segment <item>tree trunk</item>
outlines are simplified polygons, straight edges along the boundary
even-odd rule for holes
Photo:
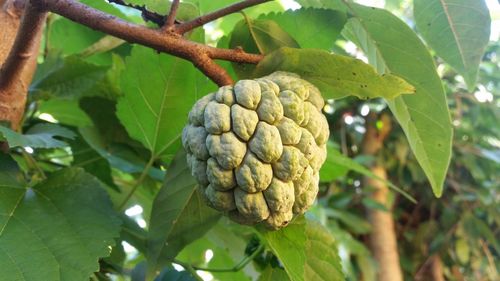
[[[403,277],[400,265],[394,221],[391,212],[373,209],[369,209],[367,215],[372,228],[369,238],[370,242],[370,247],[378,265],[377,280],[382,281],[402,281]],[[367,120],[366,124],[366,133],[363,142],[363,154],[376,156],[382,147],[385,139],[391,129],[390,117],[381,115],[382,126],[381,130],[377,130],[375,126],[375,118],[372,114]],[[388,197],[390,192],[387,185],[382,181],[365,176],[364,183],[364,187],[370,187],[375,189],[370,198],[385,206],[388,210],[392,209],[388,201]],[[373,174],[383,180],[387,180],[387,173],[384,167],[379,164],[375,164],[370,168]]]
[[[29,53],[23,53],[21,59],[26,59],[27,61],[20,73],[20,75],[16,76],[16,81],[14,81],[7,86],[0,87],[0,121],[9,122],[12,129],[17,130],[21,124],[24,113],[28,90],[30,84],[36,69],[37,57],[40,41],[41,29]],[[0,64],[3,68],[4,64],[15,41],[20,24],[25,4],[25,0],[0,0]]]

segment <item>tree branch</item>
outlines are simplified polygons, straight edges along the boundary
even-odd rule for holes
[[[7,121],[13,130],[18,130],[21,125],[27,97],[28,88],[32,80],[36,67],[36,62],[41,35],[46,16],[45,12],[22,0],[3,1],[0,10],[0,52],[0,63],[2,66],[0,69],[0,121]],[[20,14],[24,15],[19,19]]]
[[[172,4],[171,5],[170,11],[166,19],[165,23],[163,27],[163,30],[172,30],[174,26],[178,8],[179,6],[180,0],[173,0]]]
[[[25,11],[21,21],[21,25],[19,29],[13,46],[0,70],[0,91],[13,87],[13,84],[18,82],[22,74],[23,70],[28,63],[30,58],[38,52],[37,46],[38,38],[46,19],[47,13],[34,6],[29,3],[26,3]]]
[[[178,25],[176,30],[179,34],[183,34],[193,29],[215,20],[222,17],[242,10],[246,8],[260,4],[266,2],[273,1],[271,0],[246,0],[231,5],[215,11],[211,13],[204,15],[192,20]]]
[[[73,0],[36,0],[38,6],[89,27],[125,40],[131,43],[136,43],[153,48],[158,51],[167,53],[190,61],[210,78],[221,86],[230,83],[231,79],[227,72],[223,68],[212,62],[207,62],[207,57],[211,59],[221,59],[241,63],[249,63],[254,64],[259,62],[263,57],[262,55],[245,53],[243,50],[233,50],[216,48],[190,41],[178,35],[169,33],[165,33],[160,30],[146,27],[127,22],[114,16],[92,8]]]
[[[193,57],[192,62],[193,64],[208,77],[210,77],[217,85],[221,86],[228,85],[232,85],[234,82],[232,78],[228,74],[226,70],[216,63],[207,55]]]

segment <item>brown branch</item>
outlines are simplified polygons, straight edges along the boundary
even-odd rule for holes
[[[167,31],[168,30],[173,30],[177,13],[178,8],[179,6],[180,0],[173,0],[172,4],[171,5],[170,11],[165,21],[165,23],[163,27],[163,30]]]
[[[187,22],[179,24],[176,29],[179,34],[183,34],[193,29],[201,26],[205,24],[213,21],[224,16],[240,11],[246,8],[260,4],[266,2],[273,1],[271,0],[245,0],[220,9],[197,18]]]
[[[47,13],[28,3],[22,18],[21,25],[18,32],[13,46],[0,70],[0,92],[12,87],[14,83],[18,82],[26,65],[28,64],[29,60],[32,56],[37,54],[38,38],[46,19]]]
[[[190,41],[181,36],[163,32],[157,29],[153,29],[128,22],[85,5],[79,2],[72,0],[36,0],[38,6],[86,26],[117,37],[132,43],[136,43],[153,48],[158,51],[167,53],[190,61],[212,80],[220,85],[226,85],[231,79],[228,73],[221,67],[213,63],[206,63],[207,57],[213,59],[221,59],[241,63],[249,63],[254,64],[259,62],[264,57],[261,55],[245,53],[243,50],[233,50],[216,48]]]
[[[208,55],[199,56],[195,57],[192,61],[195,66],[203,72],[206,76],[211,78],[214,82],[220,86],[226,85],[230,85],[234,84],[233,79],[228,75],[226,70],[213,61]]]
[[[17,130],[21,127],[27,96],[28,88],[32,80],[36,67],[36,62],[41,35],[46,16],[45,12],[22,0],[14,0],[10,1],[6,1],[0,9],[0,27],[1,31],[0,42],[0,64],[2,64],[0,71],[0,121],[5,121],[9,123],[12,129]],[[22,14],[21,20],[18,16]]]

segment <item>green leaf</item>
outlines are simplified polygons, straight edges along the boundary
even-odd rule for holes
[[[235,249],[239,245],[230,244],[229,248],[222,247],[211,241],[207,235],[191,243],[180,252],[176,258],[184,262],[206,268],[215,269],[227,269],[231,267],[241,260],[241,258],[235,259],[230,255],[230,251]],[[223,281],[231,281],[235,280],[242,281],[249,281],[252,279],[245,275],[243,269],[235,272],[209,272],[214,276],[214,280]],[[226,227],[220,238],[223,240],[229,235],[233,234]],[[206,253],[209,249],[213,252],[213,257],[209,260],[206,259]]]
[[[466,240],[462,238],[459,238],[455,243],[455,252],[457,256],[459,261],[463,264],[467,264],[469,261],[469,255],[470,251],[469,246]]]
[[[327,174],[334,169],[338,169],[343,173],[347,170],[351,170],[359,173],[365,176],[376,179],[383,182],[395,191],[399,193],[412,202],[416,204],[416,200],[410,195],[399,187],[388,181],[379,177],[370,171],[370,170],[349,157],[345,156],[341,153],[330,143],[328,143],[327,148],[327,157],[325,162],[326,170],[320,169],[320,177],[322,180],[326,178],[327,180],[331,178],[331,174]],[[338,173],[338,171],[333,171],[334,173]]]
[[[75,100],[83,96],[101,96],[113,99],[118,95],[115,86],[108,76],[113,69],[108,66],[102,66],[87,62],[76,56],[71,56],[64,59],[58,58],[51,58],[42,64],[38,69],[34,80],[30,87],[30,92],[37,98],[56,98],[70,100]]]
[[[60,123],[77,127],[84,127],[92,125],[92,121],[79,106],[78,101],[72,100],[55,99],[51,99],[46,101],[42,101],[38,103],[37,112],[39,118],[42,117],[41,114],[49,114]]]
[[[118,191],[119,189],[115,184],[112,178],[111,173],[111,168],[109,162],[88,145],[86,141],[80,135],[74,140],[70,142],[73,159],[72,165],[76,167],[80,167],[84,169],[87,173],[92,174],[108,186]]]
[[[344,4],[342,0],[294,0],[297,2],[303,7],[322,8],[332,9],[342,11],[344,12],[348,10],[347,9]]]
[[[295,221],[285,228],[278,231],[271,231],[263,230],[262,234],[272,251],[279,259],[283,265],[291,281],[316,280],[320,281],[323,280],[333,281],[338,280],[345,280],[341,267],[339,258],[337,252],[337,247],[334,239],[330,233],[318,223],[306,220],[302,217],[298,217]]]
[[[103,137],[103,136],[95,127],[87,127],[85,128],[80,128],[79,132],[85,140],[98,154],[107,159],[111,166],[128,173],[139,173],[143,171],[146,165],[146,161],[135,153],[128,147],[121,144],[113,143]],[[164,172],[156,168],[151,167],[149,171],[149,176],[160,181],[164,178]]]
[[[25,134],[18,133],[4,126],[0,126],[0,139],[3,134],[3,138],[7,141],[10,148],[17,147],[46,148],[56,148],[69,146],[66,142],[57,139],[54,137],[60,137],[68,139],[73,139],[76,135],[71,130],[55,124],[45,123],[39,123],[30,128]]]
[[[131,56],[126,59],[126,68],[122,75],[121,87],[124,95],[119,100],[117,107],[117,115],[131,137],[139,141],[153,153],[154,157],[165,157],[174,154],[180,146],[180,138],[182,129],[186,122],[186,117],[194,102],[203,95],[208,93],[198,93],[197,80],[201,74],[188,61],[157,53],[153,50],[138,45],[133,48]]]
[[[57,65],[57,68],[50,69],[49,72],[44,75],[44,79],[36,81],[30,86],[30,91],[37,95],[42,95],[43,97],[50,96],[72,98],[81,96],[92,89],[97,83],[105,77],[108,67],[93,64],[83,61],[76,57],[69,57],[62,63]]]
[[[100,40],[105,34],[74,22],[64,17],[59,17],[48,26],[49,35],[48,36],[48,45],[50,53],[55,52],[61,52],[65,55],[70,55],[79,53],[88,47]],[[82,0],[81,3],[128,21],[128,17],[115,6],[105,1],[99,0]],[[109,52],[96,55],[89,58],[87,60],[103,65],[111,63],[111,56]]]
[[[96,42],[85,49],[78,54],[83,57],[88,57],[97,54],[106,52],[114,49],[120,46],[126,42],[125,40],[109,35],[106,35],[100,39]]]
[[[331,208],[325,210],[326,214],[330,217],[340,221],[350,229],[353,233],[360,234],[368,234],[371,230],[371,225],[364,219],[352,213],[336,209],[329,209]]]
[[[350,166],[342,165],[342,160],[345,160],[346,157],[342,154],[339,151],[331,142],[328,142],[327,147],[327,157],[324,163],[320,169],[320,181],[325,182],[330,182],[345,175],[351,170]]]
[[[181,149],[168,168],[163,187],[157,195],[154,201],[151,216],[148,245],[148,266],[151,272],[160,268],[177,255],[180,250],[186,245],[204,235],[220,218],[220,214],[206,206],[201,197],[196,190],[196,183],[194,179],[191,175],[186,160],[186,154]]]
[[[4,153],[0,153],[0,187],[5,186],[18,187],[22,187],[23,177],[17,164],[15,160],[9,155]]]
[[[464,230],[468,233],[468,235],[476,239],[483,239],[493,246],[497,253],[500,253],[500,245],[497,240],[497,237],[490,227],[483,221],[479,219],[469,212],[467,212],[464,216],[462,220]]]
[[[5,280],[28,280],[32,281],[61,280],[89,280],[89,276],[99,269],[98,259],[109,255],[114,238],[118,236],[119,228],[119,220],[113,210],[110,201],[99,182],[93,177],[87,174],[80,169],[64,169],[53,174],[45,181],[31,188],[0,180],[0,276]]]
[[[140,252],[146,255],[147,251],[147,231],[142,228],[131,218],[123,214],[120,215],[122,222],[122,227],[120,235],[121,238],[126,241]]]
[[[281,268],[278,267],[274,268],[270,266],[268,266],[261,274],[258,280],[259,281],[288,281],[290,280],[287,274],[286,275],[286,271]]]
[[[285,31],[293,37],[302,48],[316,48],[330,50],[333,46],[335,41],[339,35],[347,19],[347,14],[337,11],[325,9],[302,8],[297,10],[289,10],[279,13],[273,12],[259,17],[260,20],[271,20],[275,22]]]
[[[274,11],[283,11],[284,9],[279,1],[269,1],[244,9],[244,13],[250,18],[257,18],[260,14],[268,13]],[[219,0],[215,1],[197,0],[188,0],[185,2],[190,2],[198,6],[202,14],[205,14],[230,5],[234,4],[236,2],[233,0]],[[221,29],[225,34],[229,34],[233,30],[235,26],[244,16],[240,13],[234,13],[225,16],[212,23],[216,29]]]
[[[153,281],[198,281],[189,272],[185,271],[178,271],[170,266],[161,271],[161,273]],[[147,267],[146,262],[141,262],[137,264],[131,272],[131,281],[142,281],[146,280],[146,273]]]
[[[167,15],[170,10],[171,5],[171,1],[155,0],[127,0],[123,2],[127,3],[146,7],[150,11],[155,12],[162,15]],[[199,9],[192,3],[188,3],[192,1],[180,2],[180,4],[177,11],[177,15],[176,19],[182,21],[186,21],[194,18],[200,15]]]
[[[448,63],[460,74],[464,77],[470,91],[474,90],[480,62],[486,46],[489,42],[491,21],[488,9],[484,0],[414,0],[414,15],[417,27],[419,31],[428,44],[436,51],[437,55],[444,59]]]
[[[350,11],[353,15],[342,34],[363,49],[371,64],[375,66],[379,72],[384,73],[388,72],[396,74],[415,86],[416,90],[415,94],[401,96],[388,102],[391,110],[404,130],[412,150],[430,182],[434,193],[437,197],[441,196],[445,177],[450,162],[451,154],[452,130],[450,117],[445,94],[439,77],[436,72],[433,60],[426,48],[415,33],[403,22],[395,16],[385,10],[367,7],[355,4],[348,4]]]
[[[231,34],[229,44],[230,48],[242,47],[246,52],[267,54],[282,47],[286,47],[299,48],[298,43],[273,20],[249,19],[245,19],[238,23]]]
[[[334,98],[341,98],[350,95],[354,95],[362,99],[379,97],[383,97],[391,99],[400,95],[414,92],[414,88],[402,79],[394,75],[390,74],[380,75],[376,73],[375,69],[359,60],[344,56],[333,54],[323,50],[311,49],[294,49],[284,47],[268,55],[257,65],[256,76],[263,76],[278,70],[293,72],[299,75],[304,79],[312,83],[320,89],[325,99]]]
[[[247,17],[236,25],[230,35],[229,40],[229,49],[241,48],[247,52],[258,54],[268,54],[282,47],[286,47],[299,48],[298,43],[274,21],[270,20],[254,20]],[[255,69],[255,65],[251,64],[232,63],[233,67],[235,71],[240,78],[246,78],[251,77],[251,75]]]
[[[184,271],[177,271],[176,269],[170,268],[172,269],[167,269],[161,272],[161,274],[154,280],[157,281],[196,281],[198,280],[189,273],[190,272]]]

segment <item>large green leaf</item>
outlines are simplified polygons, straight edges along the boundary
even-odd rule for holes
[[[418,29],[428,44],[436,51],[437,55],[444,59],[448,63],[459,73],[463,76],[470,90],[473,90],[476,82],[479,65],[485,48],[489,41],[491,21],[488,9],[484,0],[414,0],[414,15]]]
[[[5,139],[7,142],[10,148],[17,147],[47,148],[55,148],[69,146],[66,142],[57,139],[54,137],[60,137],[68,139],[72,139],[76,136],[71,130],[55,124],[45,123],[39,123],[32,127],[24,134],[18,133],[6,127],[0,125],[0,139]]]
[[[284,47],[268,55],[257,65],[256,76],[263,76],[278,70],[293,72],[317,86],[322,92],[324,98],[340,98],[350,95],[354,95],[362,99],[379,97],[383,97],[391,99],[400,95],[414,92],[414,87],[409,84],[404,80],[392,74],[379,75],[372,66],[368,65],[357,59],[339,55],[333,54],[324,50],[310,49],[296,49]]]
[[[3,280],[27,280],[31,281],[62,280],[88,280],[90,275],[99,269],[98,259],[109,255],[115,238],[119,233],[119,220],[113,210],[110,201],[99,182],[93,177],[87,174],[80,169],[65,169],[53,174],[45,181],[33,187],[28,187],[4,178],[0,179],[0,275]]]
[[[290,34],[302,48],[317,48],[329,50],[332,48],[335,41],[339,35],[347,19],[346,13],[325,9],[302,8],[297,10],[288,10],[281,13],[274,12],[260,16],[259,19],[271,20],[276,22],[282,29]]]
[[[152,209],[148,245],[148,265],[151,272],[160,268],[168,261],[174,258],[184,246],[204,235],[220,218],[220,214],[209,208],[203,201],[203,200],[196,190],[196,183],[194,179],[191,175],[186,160],[186,155],[182,149],[172,162],[167,171],[163,187],[156,196]]]
[[[119,100],[117,107],[117,115],[131,137],[139,141],[153,153],[154,157],[167,157],[173,154],[180,146],[180,138],[182,129],[186,122],[187,115],[195,100],[205,94],[198,93],[197,80],[200,74],[192,64],[182,59],[157,53],[153,50],[139,46],[135,46],[130,57],[126,58],[126,69],[123,73],[121,87],[124,95]]]
[[[380,73],[393,73],[403,78],[416,87],[416,94],[400,96],[393,100],[388,101],[390,108],[404,130],[410,145],[420,165],[430,181],[434,194],[439,197],[442,193],[444,179],[450,162],[451,155],[452,127],[444,90],[439,77],[436,72],[433,60],[426,48],[415,33],[403,22],[395,16],[385,10],[367,7],[356,4],[348,4],[350,11],[353,15],[343,32],[344,36],[351,40],[364,50],[370,61]]]
[[[332,235],[323,227],[318,223],[306,220],[302,217],[298,217],[295,221],[285,228],[278,231],[262,231],[262,235],[273,252],[279,259],[283,265],[291,281],[315,280],[319,281],[324,280],[332,281],[339,280],[345,280],[342,271],[335,241]]]

